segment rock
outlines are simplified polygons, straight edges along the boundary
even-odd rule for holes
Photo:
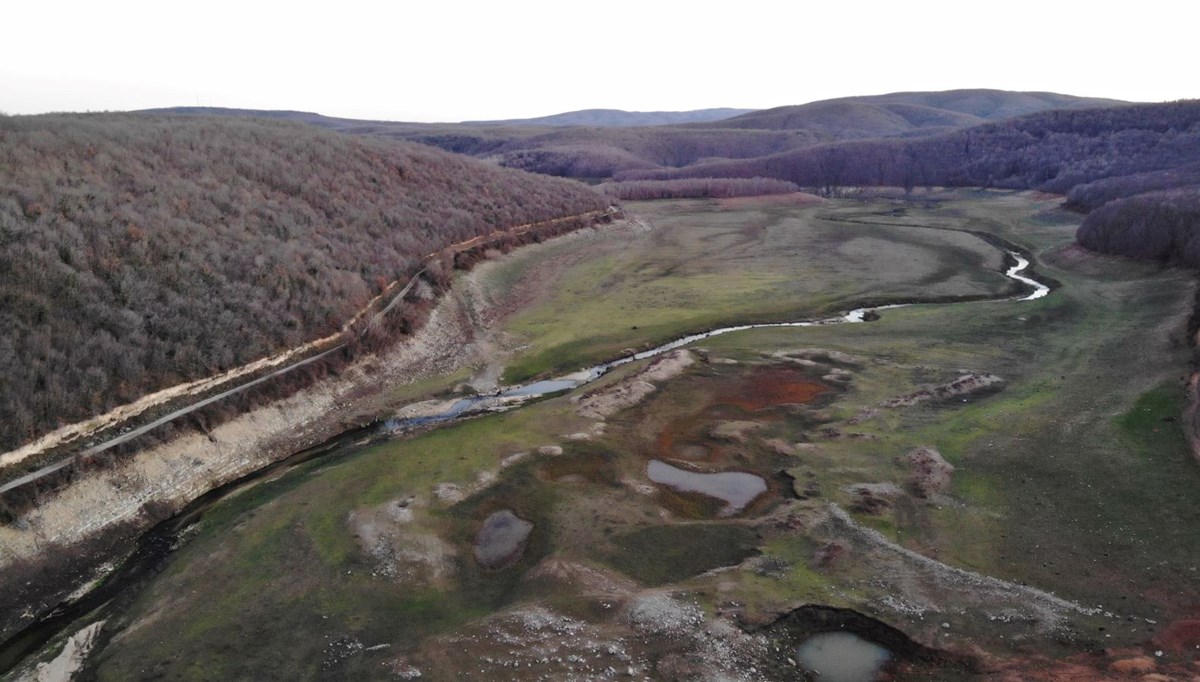
[[[835,383],[849,383],[853,378],[853,374],[845,369],[836,368],[821,377],[825,382]]]
[[[762,427],[763,423],[751,421],[727,421],[719,423],[710,429],[709,434],[714,439],[736,442],[746,442],[748,432]]]
[[[528,457],[529,452],[518,452],[513,454],[509,455],[502,459],[500,466],[502,469],[510,467],[522,461]]]
[[[795,445],[788,443],[781,439],[769,439],[762,441],[765,445],[777,453],[789,456],[794,456],[798,455],[801,449]]]
[[[509,510],[501,510],[488,517],[475,537],[474,551],[477,562],[484,568],[496,569],[507,567],[520,559],[533,528],[533,524],[518,517]]]
[[[844,352],[834,350],[815,348],[805,348],[781,351],[772,354],[773,357],[784,358],[793,360],[797,359],[827,363],[833,363],[851,367],[860,367],[864,364],[862,359]]]
[[[435,486],[433,493],[439,500],[453,504],[465,499],[465,494],[457,484],[451,483],[441,483]]]
[[[935,493],[940,493],[949,490],[951,483],[951,477],[954,467],[947,462],[935,448],[928,446],[921,446],[907,453],[904,458],[911,471],[909,479],[909,484],[915,494],[921,497],[928,497]]]
[[[874,515],[880,514],[892,508],[894,502],[905,495],[904,491],[898,486],[892,483],[860,483],[847,486],[842,489],[853,496],[850,506],[851,510],[856,512]]]
[[[992,392],[1002,387],[1005,380],[998,376],[989,374],[966,374],[948,383],[883,401],[878,406],[885,408],[891,408],[915,405],[924,402],[940,400],[960,399],[964,400],[976,394]]]
[[[687,349],[678,349],[659,356],[639,371],[614,384],[586,393],[578,399],[576,411],[581,416],[593,419],[603,419],[619,411],[639,403],[656,390],[654,383],[664,381],[678,375],[695,362],[695,356]]]
[[[542,446],[537,449],[538,454],[548,456],[560,456],[564,452],[562,447],[555,445],[545,445],[547,446]]]
[[[69,638],[60,653],[51,661],[39,663],[31,675],[27,675],[22,679],[30,682],[54,682],[67,681],[75,678],[76,674],[82,667],[95,644],[99,633],[106,621],[99,621],[88,626],[79,631]]]
[[[840,562],[850,551],[849,547],[844,543],[835,540],[826,543],[815,552],[813,559],[816,566],[822,568],[828,568],[833,566]]]

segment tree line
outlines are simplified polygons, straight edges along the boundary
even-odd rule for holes
[[[683,198],[723,198],[793,193],[801,190],[796,184],[781,180],[766,178],[692,178],[671,180],[648,180],[604,183],[598,188],[609,195],[622,200],[645,200]]]

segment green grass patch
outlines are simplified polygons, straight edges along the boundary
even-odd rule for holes
[[[1179,421],[1185,405],[1183,391],[1178,384],[1173,383],[1160,386],[1141,395],[1131,409],[1114,420],[1115,425],[1131,446],[1144,457],[1152,457],[1155,453],[1177,451],[1188,447]]]
[[[759,541],[753,530],[740,525],[711,523],[691,523],[681,525],[653,526],[642,528],[612,539],[616,550],[605,559],[611,566],[644,584],[654,586],[680,581],[718,567],[734,565],[757,552]]]

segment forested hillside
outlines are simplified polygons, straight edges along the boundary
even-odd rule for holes
[[[1184,264],[1191,267],[1200,268],[1200,185],[1170,190],[1149,192],[1111,201],[1088,214],[1077,232],[1079,244],[1094,250],[1137,258]]]
[[[1123,106],[1112,108],[1050,111],[926,138],[869,140],[822,145],[755,159],[701,164],[679,169],[626,172],[618,179],[668,179],[684,177],[774,177],[806,186],[940,185],[1034,188],[1063,193],[1080,184],[1101,179],[1180,167],[1200,160],[1200,101]]]
[[[217,372],[332,332],[390,281],[413,273],[426,253],[500,228],[605,208],[609,200],[580,184],[496,167],[420,145],[373,137],[344,135],[297,123],[214,118],[103,114],[0,117],[0,373],[0,447],[9,448],[62,424],[83,418],[165,386]]]

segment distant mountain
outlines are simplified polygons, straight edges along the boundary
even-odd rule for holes
[[[463,125],[549,126],[580,126],[613,127],[654,126],[688,123],[707,123],[755,112],[754,109],[720,108],[710,108],[690,111],[667,111],[645,112],[627,111],[615,109],[587,109],[534,118],[481,121],[464,121]]]
[[[824,100],[801,105],[779,107],[745,114],[721,122],[722,128],[781,130],[803,130],[838,139],[924,135],[977,125],[987,122],[1051,110],[1103,107],[1126,104],[1122,101],[1036,92],[1015,92],[979,89],[936,92],[907,92]]]

